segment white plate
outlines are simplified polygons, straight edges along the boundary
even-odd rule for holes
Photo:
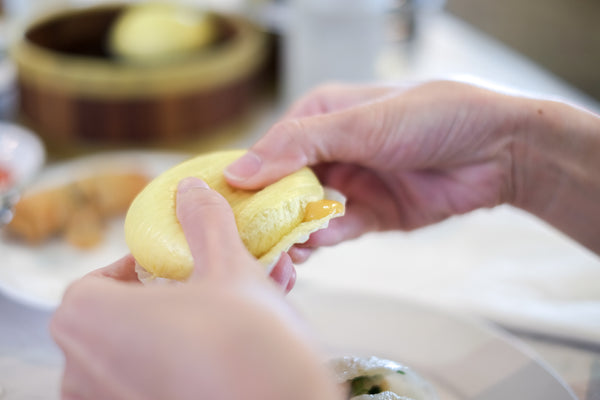
[[[436,387],[440,400],[490,400],[523,399],[569,400],[577,399],[568,387],[554,372],[518,341],[480,322],[423,305],[394,298],[346,291],[332,291],[300,283],[289,296],[317,332],[319,338],[331,356],[351,355],[368,356],[372,355],[393,360],[411,367]]]
[[[53,239],[36,246],[31,246],[10,238],[4,231],[0,235],[0,291],[15,300],[35,307],[49,310],[55,308],[59,302],[66,287],[76,279],[94,269],[107,265],[126,254],[128,250],[124,240],[123,225],[123,218],[117,218],[110,221],[104,240],[101,244],[89,250],[78,249],[60,239]],[[29,190],[36,190],[73,180],[101,169],[138,170],[154,176],[190,156],[178,153],[146,152],[109,152],[54,165],[43,171]]]

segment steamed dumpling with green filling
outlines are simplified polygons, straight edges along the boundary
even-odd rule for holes
[[[336,377],[340,383],[347,385],[348,389],[348,399],[355,400],[438,400],[438,396],[431,384],[411,369],[396,362],[375,357],[364,358],[360,357],[340,357],[332,360],[330,364]]]

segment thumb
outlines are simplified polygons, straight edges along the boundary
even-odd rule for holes
[[[305,166],[315,165],[324,162],[348,162],[365,165],[383,150],[386,139],[383,129],[386,119],[385,107],[375,106],[380,102],[372,102],[359,105],[345,110],[303,118],[291,118],[280,122],[274,126],[243,156],[226,168],[225,173],[226,180],[233,186],[246,189],[256,189],[267,185]]]
[[[233,269],[237,264],[235,258],[242,254],[246,256],[249,254],[240,239],[233,213],[229,204],[219,193],[209,188],[205,182],[197,178],[190,177],[182,180],[178,186],[176,200],[176,214],[188,243],[194,262],[195,267],[193,275],[200,274],[204,275],[213,272],[223,272],[223,269]]]

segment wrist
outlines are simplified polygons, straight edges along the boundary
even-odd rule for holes
[[[514,100],[515,106],[520,110],[514,128],[513,161],[514,196],[512,205],[542,217],[547,212],[550,205],[549,199],[555,199],[557,189],[566,178],[562,165],[568,157],[565,147],[566,136],[560,126],[560,122],[556,115],[564,112],[559,105],[545,100],[520,98]]]
[[[515,127],[513,153],[513,179],[514,195],[512,204],[541,218],[595,251],[600,251],[597,228],[589,225],[600,226],[600,221],[591,221],[592,216],[599,215],[597,206],[600,202],[600,178],[596,175],[600,168],[600,161],[597,155],[600,150],[600,117],[591,113],[557,101],[517,98],[514,103],[520,110]]]

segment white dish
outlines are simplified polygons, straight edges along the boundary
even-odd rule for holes
[[[434,386],[441,400],[508,400],[517,399],[572,400],[577,399],[561,380],[541,361],[518,341],[480,322],[417,303],[394,298],[327,289],[323,287],[308,286],[301,283],[288,296],[320,339],[328,355],[372,355],[392,359],[411,367]],[[10,348],[7,355],[0,354],[0,383],[7,389],[5,397],[12,399],[38,398],[57,399],[63,358],[53,346],[48,354],[40,350],[52,345],[49,338],[41,337],[38,331],[29,328],[46,326],[45,318],[30,326],[32,318],[23,319],[20,310],[17,317],[7,319],[8,325],[17,333],[15,325],[22,326],[24,338],[18,340],[19,345],[35,341],[27,350]],[[2,312],[13,308],[5,303]],[[37,385],[30,385],[33,379]]]
[[[115,218],[110,223],[103,242],[98,246],[88,250],[78,249],[58,238],[53,239],[36,246],[32,246],[10,238],[4,231],[0,236],[0,291],[14,300],[38,308],[50,310],[57,306],[65,289],[71,282],[92,270],[109,264],[126,254],[128,250],[124,240],[123,227],[123,218]],[[28,190],[32,191],[73,180],[97,170],[111,168],[143,171],[150,176],[154,176],[190,156],[179,153],[142,152],[111,152],[81,158],[52,166],[44,170]]]
[[[488,400],[521,399],[570,400],[577,398],[563,381],[528,349],[515,339],[478,321],[456,315],[428,306],[395,298],[306,286],[300,284],[289,296],[316,331],[326,350],[332,357],[344,355],[376,356],[393,360],[409,366],[434,385],[441,400]]]

